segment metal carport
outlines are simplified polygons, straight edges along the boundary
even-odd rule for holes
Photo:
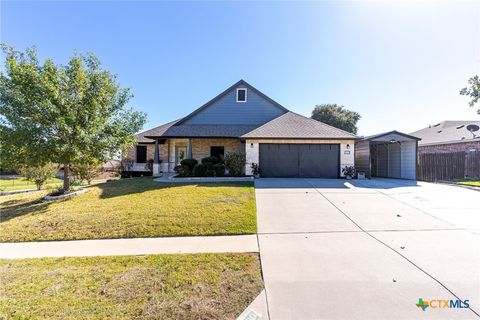
[[[396,131],[391,131],[385,133],[369,136],[358,141],[355,146],[355,165],[357,172],[364,172],[367,178],[378,177],[408,179],[416,180],[417,152],[420,138]]]

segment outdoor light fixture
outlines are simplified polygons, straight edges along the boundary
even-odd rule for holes
[[[391,143],[395,143],[398,142],[394,139],[391,139],[390,142]]]
[[[346,146],[347,149],[350,149],[350,145],[348,143]]]
[[[253,148],[253,143],[252,144],[251,142],[250,147]]]

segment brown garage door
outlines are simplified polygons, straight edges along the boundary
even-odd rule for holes
[[[290,177],[337,178],[339,173],[339,144],[260,144],[259,151],[259,158],[261,174],[262,177]]]

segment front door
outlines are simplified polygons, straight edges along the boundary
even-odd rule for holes
[[[186,158],[187,154],[187,147],[185,146],[175,146],[175,161],[176,165],[179,165],[182,160]]]

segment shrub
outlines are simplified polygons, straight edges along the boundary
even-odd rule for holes
[[[258,176],[260,173],[260,169],[258,164],[256,163],[252,163],[251,165],[252,173],[254,176]]]
[[[51,163],[41,166],[26,166],[20,169],[21,174],[28,180],[35,183],[38,190],[40,190],[44,183],[49,179],[55,177],[57,170],[57,166]]]
[[[198,162],[196,159],[184,159],[180,161],[180,164],[183,165],[188,166],[190,172],[193,172],[193,169]]]
[[[203,164],[197,164],[193,169],[193,176],[196,177],[203,177],[205,176],[207,167]]]
[[[91,184],[91,181],[103,171],[103,167],[101,165],[95,164],[76,164],[71,168],[72,172],[76,179],[80,181],[80,183],[86,180],[88,184]]]
[[[153,167],[154,161],[153,159],[149,159],[149,161],[148,159],[145,165],[145,170],[150,171],[148,172],[153,172]]]
[[[127,178],[132,177],[134,162],[134,160],[129,158],[125,158],[121,160],[121,175],[123,178]]]
[[[209,164],[214,165],[222,162],[222,159],[220,159],[216,157],[211,156],[209,157],[205,157],[201,159],[201,163],[207,165]]]
[[[215,171],[215,176],[220,177],[221,177],[225,175],[225,165],[219,163],[213,166],[214,173]]]
[[[246,163],[246,160],[245,153],[241,152],[233,152],[226,154],[224,160],[226,169],[228,169],[230,175],[235,176],[241,176],[243,173],[244,167]]]
[[[346,166],[342,169],[342,173],[347,177],[351,177],[352,179],[355,175],[356,171],[354,166]]]
[[[175,166],[174,170],[178,175],[180,177],[189,177],[191,174],[191,172],[188,166],[186,165],[179,165]]]

